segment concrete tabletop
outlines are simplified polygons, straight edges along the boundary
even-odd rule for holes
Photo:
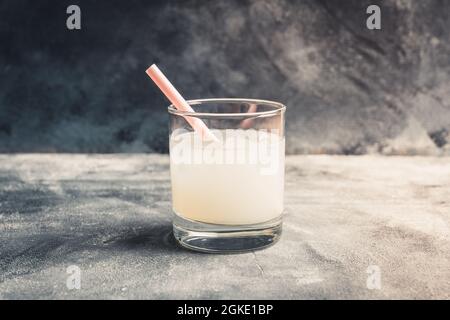
[[[171,234],[171,214],[169,168],[168,157],[163,155],[77,155],[26,154],[0,156],[0,299],[139,298],[261,299],[434,298],[450,298],[450,158],[426,157],[334,156],[287,156],[284,227],[281,241],[267,249],[244,254],[214,255],[191,252],[177,246]],[[74,287],[73,277],[80,275],[80,288]]]

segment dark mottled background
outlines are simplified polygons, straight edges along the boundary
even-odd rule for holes
[[[288,105],[287,138],[288,153],[333,153],[354,154],[379,152],[386,154],[450,154],[450,1],[440,0],[418,1],[397,0],[383,1],[340,0],[302,1],[146,1],[142,0],[114,1],[45,1],[1,0],[0,5],[0,152],[167,152],[167,102],[143,72],[147,66],[155,61],[187,98],[222,97],[248,97],[278,100]],[[382,7],[382,31],[372,31],[365,28],[367,6],[374,3]],[[77,3],[82,9],[82,31],[66,30],[66,7]]]

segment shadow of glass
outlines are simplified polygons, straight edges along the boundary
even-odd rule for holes
[[[110,250],[135,250],[146,249],[160,251],[185,251],[177,243],[173,235],[172,226],[171,222],[161,223],[153,225],[144,226],[137,228],[130,228],[103,241],[103,248]]]

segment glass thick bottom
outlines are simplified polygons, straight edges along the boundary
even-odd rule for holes
[[[186,219],[175,214],[173,225],[173,231],[175,239],[184,247],[192,250],[209,253],[236,253],[262,249],[272,245],[278,241],[282,232],[282,220],[281,215],[275,219],[260,224],[242,225],[223,225],[203,223]]]

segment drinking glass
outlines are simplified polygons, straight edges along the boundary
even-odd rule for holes
[[[195,112],[185,112],[177,110],[173,105],[168,107],[170,118],[170,165],[172,196],[174,236],[181,245],[190,249],[206,252],[238,252],[263,248],[275,243],[281,237],[283,205],[285,145],[284,118],[286,107],[281,103],[265,100],[220,98],[222,99],[205,99],[188,101]],[[204,122],[216,139],[205,139],[189,125],[195,117]]]

